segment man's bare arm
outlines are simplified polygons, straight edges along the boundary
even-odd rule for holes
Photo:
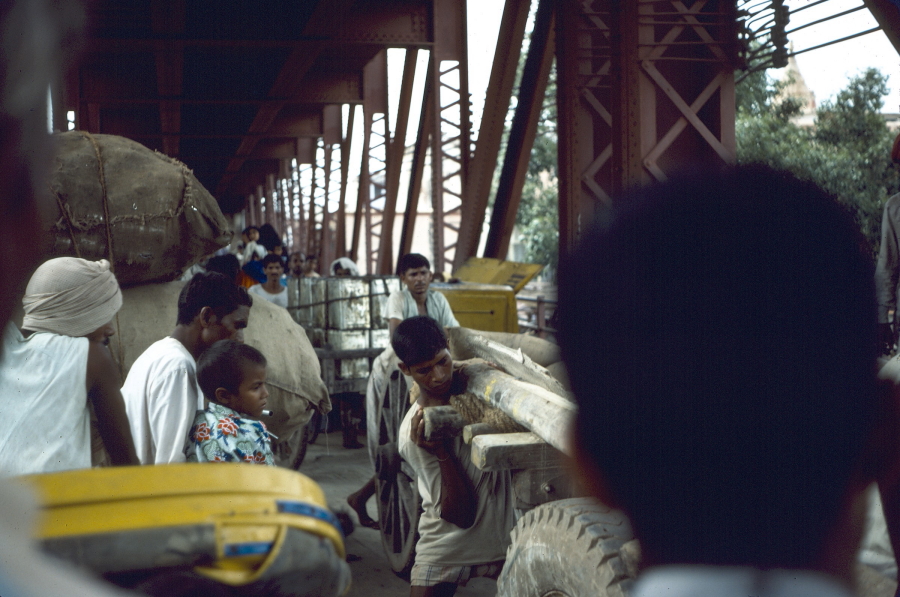
[[[438,460],[441,472],[441,495],[440,504],[441,518],[463,529],[469,528],[474,524],[477,507],[477,499],[474,487],[457,456],[445,441],[429,442],[424,439],[424,423],[422,409],[414,414],[411,423],[411,439],[416,445],[435,456]]]
[[[114,465],[139,465],[140,463],[136,453],[123,399],[119,389],[121,384],[115,364],[107,347],[100,343],[89,341],[87,372],[87,384],[88,396],[92,403],[98,420],[99,432]]]

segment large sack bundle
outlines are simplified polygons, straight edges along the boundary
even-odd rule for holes
[[[51,230],[49,256],[76,256],[91,260],[108,259],[113,263],[118,282],[123,286],[152,281],[174,280],[198,260],[231,242],[232,232],[216,201],[184,164],[126,138],[110,135],[93,135],[78,130],[55,135],[57,153],[49,185],[58,202],[59,214]]]
[[[319,362],[302,327],[295,323],[286,310],[264,300],[254,300],[244,339],[246,344],[253,346],[262,352],[267,360],[268,409],[273,410],[273,416],[262,418],[270,431],[280,438],[287,439],[293,430],[308,422],[315,407],[324,414],[332,410],[329,394],[320,376]],[[112,338],[110,349],[122,368],[123,379],[134,362],[152,343],[168,335],[174,328],[177,318],[177,298],[184,283],[173,282],[160,284],[150,284],[123,289],[123,306],[117,317],[117,333]]]

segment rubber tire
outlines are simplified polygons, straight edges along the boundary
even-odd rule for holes
[[[624,515],[593,500],[582,498],[574,498],[547,503],[528,511],[519,521],[512,533],[505,566],[498,580],[498,597],[578,597],[582,596],[627,597],[637,568],[638,551],[629,524]]]

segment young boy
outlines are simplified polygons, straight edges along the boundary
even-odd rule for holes
[[[262,416],[268,394],[266,386],[266,359],[257,349],[232,340],[218,341],[202,355],[198,363],[198,382],[209,404],[205,410],[197,411],[190,433],[190,444],[187,450],[187,460],[202,462],[246,462],[256,464],[274,465],[274,459],[270,444],[269,434],[262,422],[257,419]]]
[[[389,326],[392,334],[402,320],[419,315],[426,315],[434,319],[443,327],[458,327],[459,323],[455,318],[447,300],[442,294],[429,289],[432,278],[430,263],[422,254],[410,253],[401,257],[398,262],[397,273],[405,288],[391,293],[386,304],[386,315],[389,320]]]
[[[513,495],[509,471],[483,472],[471,463],[469,446],[459,437],[451,440],[432,442],[425,441],[422,409],[426,407],[448,405],[451,395],[461,392],[462,377],[455,375],[444,329],[430,317],[418,316],[402,321],[393,334],[392,345],[401,362],[399,368],[419,386],[420,394],[405,416],[399,431],[399,452],[415,471],[418,489],[423,501],[423,511],[419,523],[420,538],[416,546],[416,560],[411,572],[411,597],[450,597],[473,576],[497,578],[501,570],[514,524]]]

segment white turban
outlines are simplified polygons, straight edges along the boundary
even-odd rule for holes
[[[74,337],[85,336],[111,321],[122,305],[122,294],[108,261],[102,260],[95,262],[73,257],[62,257],[47,261],[38,268],[29,281],[23,301],[24,313],[23,328],[37,332],[47,332]]]
[[[335,275],[337,268],[349,270],[349,276],[360,276],[357,265],[350,259],[346,257],[342,257],[335,260],[331,265],[330,271],[331,275]]]

